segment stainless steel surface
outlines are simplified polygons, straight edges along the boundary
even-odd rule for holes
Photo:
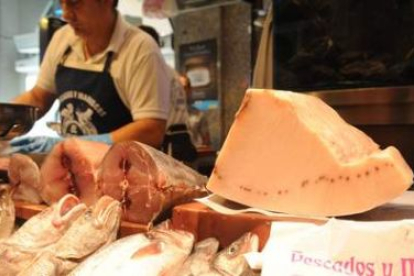
[[[320,98],[339,112],[343,118],[351,124],[366,125],[414,124],[414,86],[405,87],[385,87],[339,90],[317,91],[307,93]]]
[[[4,103],[0,103],[0,140],[9,140],[15,137],[26,133],[30,130],[37,119],[39,115],[38,108],[33,106],[17,104]]]

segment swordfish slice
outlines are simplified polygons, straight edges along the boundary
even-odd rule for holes
[[[247,92],[224,144],[216,161],[215,168],[207,184],[209,190],[225,198],[253,207],[299,215],[324,216],[338,216],[363,212],[387,202],[403,193],[413,182],[413,173],[396,147],[390,146],[383,150],[368,136],[342,119],[338,113],[318,98],[304,94],[282,91],[252,89]]]
[[[84,140],[76,138],[69,138],[57,144],[52,150],[46,158],[43,163],[40,170],[42,187],[41,195],[44,200],[49,204],[56,202],[65,195],[69,193],[76,195],[83,202],[89,206],[95,203],[100,198],[101,194],[96,185],[97,170],[104,156],[109,149],[109,145],[102,143]]]
[[[103,194],[108,195],[122,202],[124,209],[123,218],[128,221],[146,224],[150,223],[166,214],[171,208],[177,204],[188,202],[197,197],[205,196],[206,192],[205,185],[208,179],[189,167],[158,150],[147,145],[133,141],[125,141],[113,145],[105,156],[99,169],[98,174],[98,185]]]

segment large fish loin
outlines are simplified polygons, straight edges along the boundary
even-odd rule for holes
[[[251,89],[247,92],[216,161],[215,167],[207,185],[208,190],[225,198],[253,207],[269,210],[309,216],[337,216],[363,212],[385,203],[398,196],[408,189],[413,182],[413,173],[396,147],[390,146],[383,150],[368,136],[342,119],[335,110],[316,97],[300,93],[281,91]]]
[[[48,155],[41,166],[41,172],[42,190],[41,197],[49,204],[55,202],[68,193],[72,193],[81,199],[80,200],[88,205],[94,204],[99,198],[101,194],[96,185],[97,170],[105,154],[109,148],[109,145],[102,143],[84,140],[77,138],[69,138],[57,144]]]
[[[190,201],[196,197],[200,197],[206,194],[205,183],[207,182],[207,178],[180,162],[165,154],[160,151],[141,143],[129,141],[118,143],[112,146],[104,158],[98,172],[98,184],[100,189],[103,193],[112,197],[124,203],[124,220],[146,224],[152,222],[175,205]]]
[[[8,172],[8,176],[10,183],[13,187],[13,199],[18,200],[24,201],[36,204],[44,202],[40,195],[42,189],[40,177],[40,170],[38,166],[30,156],[22,154],[17,153],[12,155],[11,154]]]

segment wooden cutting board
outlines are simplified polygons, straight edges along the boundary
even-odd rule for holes
[[[194,234],[197,241],[210,237],[214,237],[218,239],[222,248],[228,245],[248,231],[258,234],[260,243],[260,249],[263,247],[268,238],[270,231],[270,226],[273,221],[285,221],[308,222],[319,224],[324,224],[326,220],[311,219],[305,218],[300,218],[293,216],[287,216],[283,215],[271,217],[256,213],[244,213],[233,215],[228,215],[217,212],[198,202],[189,203],[177,206],[173,209],[172,221],[175,228],[188,231]]]
[[[217,212],[198,202],[194,202],[174,207],[172,219],[174,227],[192,232],[198,241],[210,237],[214,237],[218,239],[221,247],[225,247],[246,232],[251,231],[259,235],[260,243],[262,249],[269,236],[271,223],[279,221],[304,222],[308,222],[318,224],[322,224],[327,221],[323,219],[314,219],[283,215],[270,217],[256,213],[245,213],[232,215],[228,215]],[[361,221],[380,221],[389,220],[414,219],[414,191],[408,191],[400,197],[388,203],[364,213],[338,218],[343,219]]]

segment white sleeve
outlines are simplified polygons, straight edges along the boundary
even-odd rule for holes
[[[55,80],[55,75],[57,67],[60,62],[64,52],[68,46],[67,38],[66,40],[64,36],[67,36],[69,26],[64,26],[55,33],[52,38],[47,48],[42,61],[40,68],[39,74],[35,85],[52,93],[56,93]]]
[[[128,60],[126,60],[122,70],[121,81],[125,90],[119,93],[125,93],[126,103],[129,107],[134,120],[145,118],[163,119],[167,119],[170,105],[170,88],[171,76],[167,66],[156,44],[144,42],[135,53],[131,53]]]

